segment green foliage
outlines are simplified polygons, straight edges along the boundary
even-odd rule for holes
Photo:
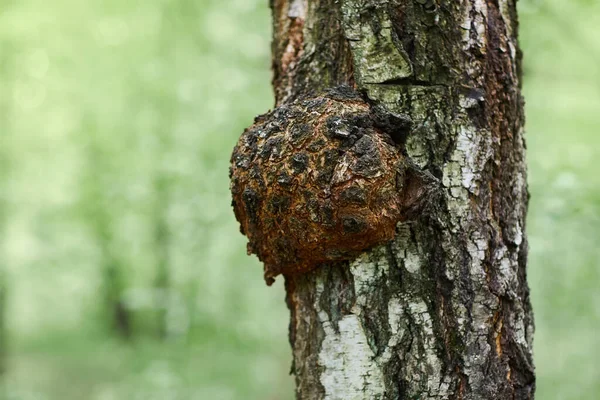
[[[92,0],[0,1],[0,138],[2,191],[0,267],[8,285],[7,325],[9,330],[8,370],[0,398],[48,400],[92,399],[291,399],[293,395],[287,329],[287,315],[281,282],[267,289],[258,260],[245,255],[245,242],[231,212],[227,176],[230,151],[244,127],[272,105],[269,51],[270,17],[265,0],[160,0],[152,1]],[[539,399],[595,399],[600,388],[597,335],[600,325],[600,247],[600,176],[595,162],[600,156],[600,62],[600,4],[589,0],[572,2],[521,0],[521,28],[524,53],[531,200],[528,227],[531,248],[529,276],[536,315],[535,351]],[[122,341],[111,330],[107,303],[121,301],[131,316],[132,339]],[[157,320],[165,335],[164,341],[157,338]]]

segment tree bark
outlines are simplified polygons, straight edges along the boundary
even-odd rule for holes
[[[523,101],[520,93],[521,57],[517,41],[517,17],[515,0],[387,0],[272,0],[274,88],[277,106],[342,84],[353,86],[387,112],[409,117],[412,127],[402,150],[415,165],[437,178],[440,191],[431,205],[411,220],[399,223],[394,241],[368,251],[353,261],[323,265],[307,274],[286,277],[287,302],[291,312],[290,335],[298,399],[529,399],[534,397],[535,381],[532,353],[533,318],[526,279],[527,246],[525,220],[528,199],[523,130]]]

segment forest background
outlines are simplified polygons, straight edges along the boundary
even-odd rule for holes
[[[0,399],[21,400],[177,400],[292,399],[291,357],[287,336],[288,316],[281,279],[272,288],[265,287],[258,259],[245,255],[245,242],[230,206],[228,171],[230,151],[246,125],[274,105],[270,82],[270,14],[266,0],[51,0],[0,0]],[[537,398],[545,400],[596,400],[600,389],[600,144],[600,2],[592,0],[520,0],[521,44],[525,55],[524,87],[531,200],[527,227],[530,245],[529,276],[536,321],[534,348],[538,382]]]

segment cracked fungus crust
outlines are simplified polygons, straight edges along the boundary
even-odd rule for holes
[[[405,160],[389,136],[381,131],[382,126],[366,102],[349,92],[342,96],[330,94],[280,106],[268,113],[256,118],[255,123],[243,133],[232,153],[230,174],[234,210],[242,231],[249,239],[248,252],[257,254],[265,266],[265,278],[270,285],[278,274],[289,275],[308,271],[321,263],[351,259],[363,251],[394,237],[396,223],[402,219],[402,204],[406,203],[402,188],[405,181]]]

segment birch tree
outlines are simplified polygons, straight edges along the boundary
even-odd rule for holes
[[[265,261],[267,279],[283,273],[290,312],[290,337],[297,399],[529,399],[534,397],[535,379],[532,358],[533,319],[526,276],[527,250],[525,223],[528,195],[526,180],[523,104],[521,93],[521,56],[517,40],[517,16],[515,0],[272,0],[273,26],[272,48],[276,109],[262,117],[244,133],[232,156],[232,189],[236,214],[250,240],[249,249]],[[329,262],[308,263],[301,235],[293,238],[287,229],[268,232],[266,227],[281,228],[290,215],[301,215],[302,200],[296,199],[305,188],[293,172],[284,176],[284,164],[269,161],[282,155],[298,122],[300,108],[311,112],[306,135],[317,135],[322,118],[336,116],[338,103],[321,94],[338,87],[351,87],[363,100],[344,100],[343,104],[389,117],[387,129],[371,128],[371,137],[390,136],[403,163],[429,180],[416,209],[399,213],[391,240],[373,241],[357,255],[352,243],[353,226],[372,228],[372,218],[350,226],[348,232],[323,227],[323,234],[305,234],[305,241],[318,240],[313,249],[343,242]],[[287,182],[295,187],[282,207],[269,208],[264,198]],[[343,166],[352,169],[360,163],[343,164],[350,151],[334,153],[330,189]],[[334,194],[324,191],[316,201],[332,205],[332,226],[348,227],[337,219]],[[267,190],[258,193],[246,182],[244,168],[252,179],[264,180]],[[242,148],[256,139],[261,147],[256,155]],[[327,212],[320,207],[313,220],[325,224]],[[316,176],[328,167],[325,162],[307,173]],[[300,216],[295,220],[299,226],[314,228]],[[346,121],[346,133],[362,127]],[[269,142],[270,137],[281,133],[282,142]],[[397,191],[409,183],[401,176]],[[342,241],[331,241],[329,235],[341,235]],[[311,109],[311,99],[319,99],[319,106]],[[256,170],[267,165],[276,167],[268,170]]]

